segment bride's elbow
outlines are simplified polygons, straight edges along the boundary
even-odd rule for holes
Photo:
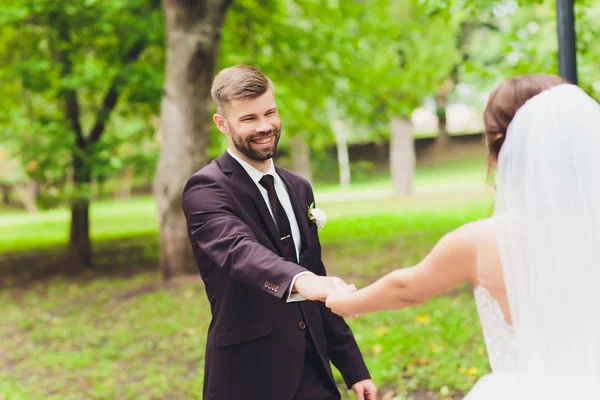
[[[418,305],[427,301],[429,297],[417,290],[410,282],[408,275],[405,270],[398,270],[391,273],[392,291],[395,294],[396,302],[404,307]]]

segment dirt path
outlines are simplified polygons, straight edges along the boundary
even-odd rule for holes
[[[482,183],[475,183],[458,185],[454,183],[448,184],[429,185],[425,187],[415,189],[414,194],[406,199],[411,199],[424,196],[441,195],[452,195],[461,194],[465,195],[476,194],[491,194],[493,191],[489,185]],[[342,192],[325,193],[321,194],[317,193],[315,195],[317,202],[322,203],[328,203],[354,201],[377,199],[384,199],[394,197],[393,188],[385,188],[383,189],[377,189],[360,191],[355,191],[346,193]]]

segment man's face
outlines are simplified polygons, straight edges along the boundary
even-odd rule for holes
[[[232,100],[226,107],[226,116],[219,116],[224,120],[219,120],[215,116],[215,121],[220,130],[228,135],[229,146],[233,145],[239,152],[251,160],[258,161],[265,161],[275,156],[280,135],[281,123],[272,90],[269,90],[258,98],[243,100]]]

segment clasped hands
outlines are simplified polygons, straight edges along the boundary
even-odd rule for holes
[[[338,300],[342,299],[344,295],[356,291],[355,284],[348,284],[340,278],[336,277],[320,276],[312,273],[300,276],[296,281],[293,290],[297,292],[308,300],[320,301],[325,302],[327,306],[335,313],[343,317],[356,317],[356,315],[349,314],[340,309],[335,306]]]

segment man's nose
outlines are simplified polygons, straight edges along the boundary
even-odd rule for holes
[[[267,120],[267,119],[262,118],[264,119],[259,120],[259,123],[257,128],[257,132],[259,132],[263,133],[271,131],[273,127],[272,126]]]

